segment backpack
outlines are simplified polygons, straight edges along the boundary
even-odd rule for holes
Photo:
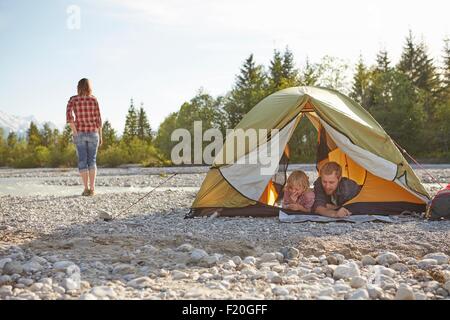
[[[431,201],[427,209],[426,217],[431,220],[450,219],[450,184],[444,189],[439,191]]]

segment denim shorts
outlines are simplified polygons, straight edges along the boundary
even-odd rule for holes
[[[78,166],[79,172],[96,169],[96,158],[98,149],[99,141],[99,136],[98,132],[78,132],[74,137],[74,142],[76,146],[76,150],[78,158]]]

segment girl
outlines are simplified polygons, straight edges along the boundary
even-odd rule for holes
[[[287,185],[286,183],[284,194],[282,207],[287,209],[305,212],[309,213],[313,204],[315,199],[315,195],[312,189],[310,189],[309,180],[307,175],[302,171],[293,171],[287,180]]]
[[[76,145],[76,149],[78,158],[78,167],[84,186],[83,196],[94,196],[96,172],[96,157],[98,148],[102,143],[102,122],[99,107],[97,100],[92,94],[92,88],[91,83],[88,79],[84,78],[78,82],[77,90],[79,94],[71,97],[68,103],[66,111],[66,119],[72,130],[73,140]],[[88,186],[88,179],[89,181],[89,189]]]

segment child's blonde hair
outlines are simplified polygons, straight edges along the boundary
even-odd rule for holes
[[[300,187],[304,191],[308,190],[310,185],[308,176],[307,176],[305,172],[298,170],[297,171],[293,171],[290,175],[287,180],[286,187],[289,186],[293,186]]]

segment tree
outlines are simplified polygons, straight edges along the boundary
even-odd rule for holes
[[[141,103],[141,106],[138,112],[137,137],[138,135],[139,139],[148,143],[151,143],[152,138],[151,129],[146,113],[143,107],[143,103]]]
[[[287,47],[282,57],[281,54],[278,50],[274,50],[274,55],[270,63],[268,77],[268,92],[265,94],[268,95],[282,89],[298,85],[299,84],[298,77],[298,72],[295,68],[295,64],[293,54]]]
[[[270,93],[276,92],[277,91],[281,88],[284,76],[283,63],[283,59],[280,52],[278,50],[274,50],[274,54],[272,60],[270,61],[269,72],[269,89]]]
[[[131,101],[126,118],[125,126],[123,136],[124,141],[129,142],[133,138],[137,136],[138,136],[138,119],[137,115],[136,110],[133,103],[133,99],[131,99]]]
[[[42,145],[48,147],[54,144],[55,143],[54,138],[53,132],[50,127],[48,123],[45,123],[42,130],[41,129]]]
[[[173,147],[176,143],[171,141],[171,135],[173,131],[177,128],[177,123],[176,125],[178,113],[174,112],[167,116],[159,126],[155,140],[155,146],[160,150],[162,154],[166,159],[170,159],[171,155],[171,151]]]
[[[388,56],[388,52],[385,50],[383,49],[378,52],[376,59],[376,71],[379,72],[388,72],[391,68],[390,64],[391,64],[390,60]]]
[[[240,71],[240,73],[236,78],[236,82],[231,92],[227,97],[227,101],[225,102],[224,109],[227,115],[229,127],[235,127],[246,113],[261,100],[266,96],[266,78],[262,65],[256,65],[254,61],[253,54],[251,54],[245,61]]]
[[[301,70],[300,75],[300,84],[304,86],[313,86],[317,84],[319,79],[318,69],[318,65],[310,62],[308,56],[306,59],[305,67]]]
[[[365,65],[361,55],[359,61],[356,67],[356,72],[353,79],[353,83],[352,90],[349,96],[362,105],[365,106],[367,102],[367,96],[369,84],[369,78],[370,76],[366,66]]]
[[[103,139],[102,149],[107,149],[109,146],[114,145],[118,142],[117,135],[115,129],[113,128],[108,120],[106,120],[103,125],[102,129],[102,133]]]
[[[443,55],[442,58],[443,61],[441,69],[442,85],[441,91],[440,94],[440,98],[441,102],[448,102],[450,99],[450,38],[445,38],[444,41]]]
[[[328,88],[337,90],[343,93],[348,93],[349,84],[348,83],[347,74],[349,67],[347,63],[343,60],[338,58],[326,55],[322,58],[320,63],[318,66],[318,85]]]
[[[27,131],[27,138],[28,146],[32,148],[34,148],[42,144],[42,140],[43,140],[38,128],[34,122],[31,122],[28,130]]]
[[[406,39],[406,43],[403,49],[400,61],[398,65],[398,69],[409,78],[416,87],[425,91],[426,92],[434,94],[439,85],[439,81],[435,67],[433,63],[433,59],[429,57],[427,46],[423,41],[419,43],[415,43],[411,29]]]
[[[292,86],[296,84],[293,82],[297,82],[298,72],[295,68],[294,56],[292,52],[290,51],[288,47],[287,46],[283,55],[282,74],[282,76],[284,80],[288,80],[288,82],[292,82],[288,86]]]

